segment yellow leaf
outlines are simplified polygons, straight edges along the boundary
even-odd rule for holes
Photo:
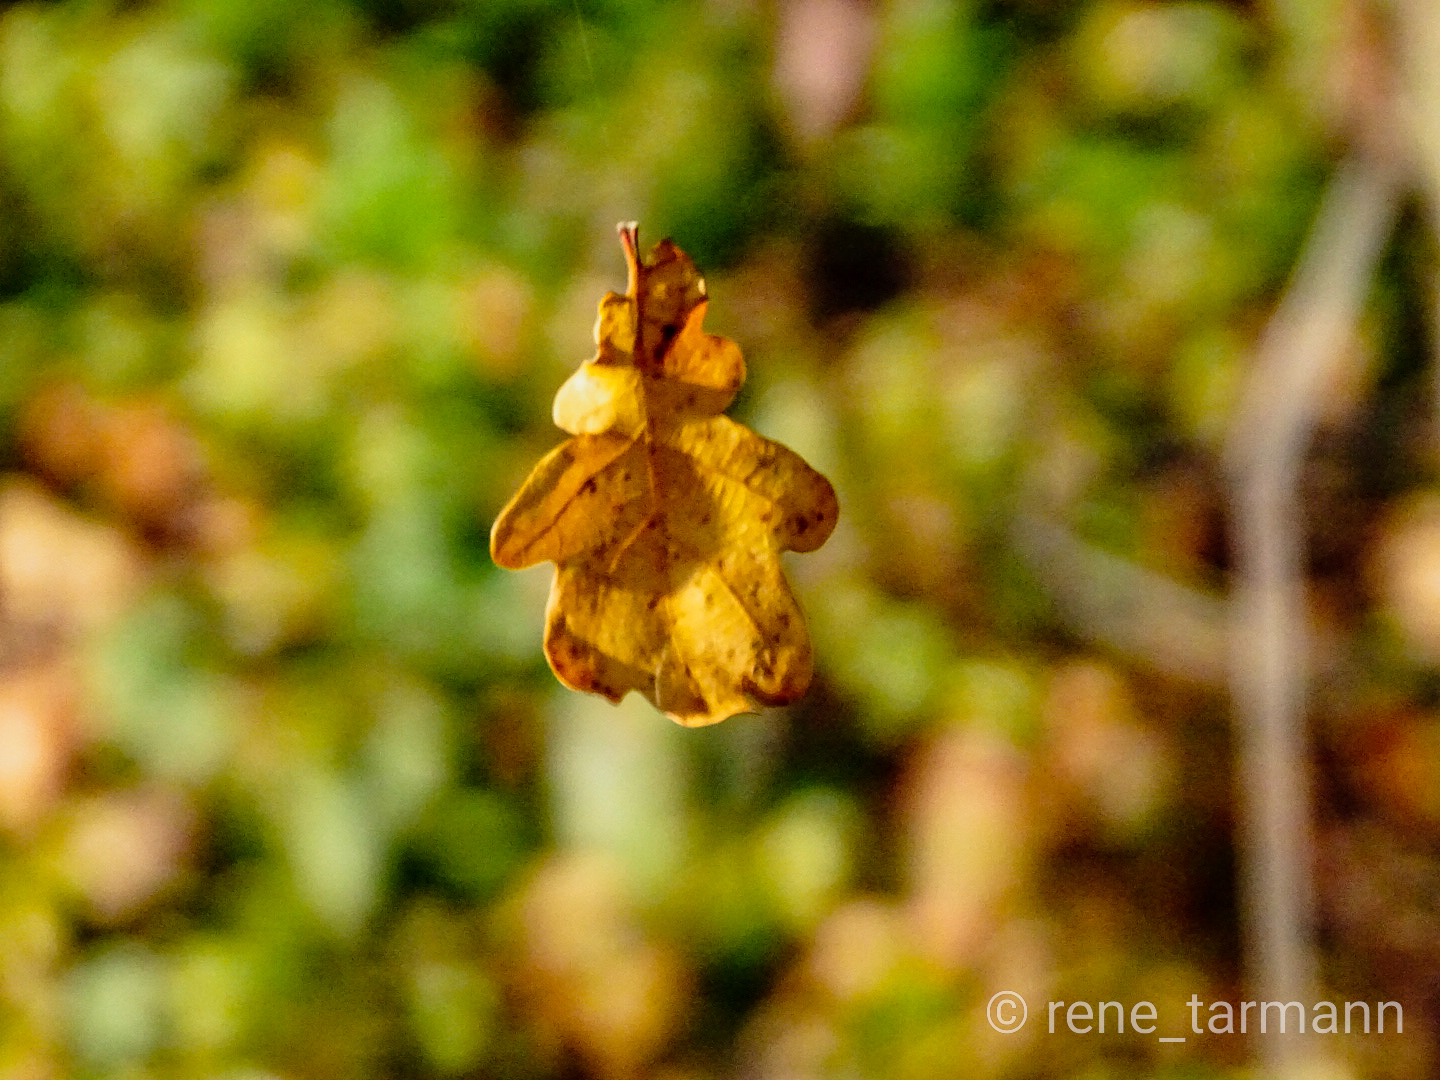
[[[597,352],[559,389],[554,404],[554,422],[574,436],[541,460],[493,525],[490,550],[496,563],[511,570],[550,560],[557,565],[547,611],[545,651],[554,673],[567,686],[618,700],[636,689],[675,721],[691,727],[714,723],[762,704],[785,704],[804,694],[811,677],[811,650],[804,620],[779,566],[780,551],[814,551],[829,537],[839,512],[831,484],[792,451],[721,415],[745,379],[745,365],[738,345],[702,330],[707,300],[703,280],[687,255],[665,239],[641,262],[634,223],[619,227],[630,273],[626,295],[609,294],[601,301],[596,328]]]

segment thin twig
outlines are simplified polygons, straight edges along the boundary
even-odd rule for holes
[[[1395,167],[1375,157],[1357,155],[1337,169],[1286,294],[1265,330],[1225,448],[1232,489],[1237,580],[1232,609],[1231,672],[1239,777],[1241,908],[1247,982],[1259,1000],[1314,1002],[1317,970],[1313,931],[1311,800],[1306,763],[1305,703],[1308,673],[1304,584],[1303,515],[1298,496],[1301,471],[1328,386],[1346,355],[1375,267],[1395,219],[1400,183]],[[1310,1048],[1300,1040],[1265,1039],[1261,1054],[1272,1075],[1286,1075],[1302,1065]]]
[[[1222,685],[1225,674],[1226,609],[1222,599],[1083,541],[1055,516],[1034,508],[1022,509],[1014,520],[1010,536],[1051,597],[1062,620],[1082,636],[1167,675],[1202,684]]]

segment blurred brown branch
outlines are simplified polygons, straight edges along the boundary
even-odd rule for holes
[[[1086,637],[1168,675],[1201,683],[1221,685],[1225,670],[1225,609],[1221,599],[1183,584],[1139,564],[1086,543],[1052,515],[1031,509],[1018,514],[1010,535],[1051,596],[1062,619]]]
[[[1342,363],[1383,246],[1394,223],[1401,186],[1397,168],[1388,160],[1358,153],[1336,170],[1289,287],[1264,332],[1225,447],[1234,507],[1233,543],[1238,567],[1231,626],[1231,680],[1237,736],[1240,815],[1241,913],[1250,991],[1270,1000],[1315,1000],[1316,963],[1312,924],[1311,801],[1306,765],[1305,704],[1308,678],[1302,508],[1298,500],[1300,473],[1328,386]],[[1307,1049],[1293,1040],[1271,1040],[1263,1047],[1269,1067],[1283,1074],[1300,1063]]]

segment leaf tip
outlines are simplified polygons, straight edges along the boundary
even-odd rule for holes
[[[509,523],[508,506],[495,520],[491,528],[489,542],[491,560],[502,569],[513,570],[523,568],[513,543],[514,531]]]
[[[690,713],[664,712],[666,717],[678,725],[689,728],[712,726],[739,715],[754,715],[759,711],[753,707],[747,706],[742,708],[726,709]]]

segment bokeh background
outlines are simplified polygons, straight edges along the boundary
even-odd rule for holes
[[[0,7],[0,1078],[325,1080],[450,1077],[750,1080],[1249,1076],[1252,1049],[1241,1037],[1049,1036],[1034,1016],[1043,1000],[1151,1000],[1179,1035],[1188,998],[1246,998],[1236,892],[1236,795],[1221,618],[1233,570],[1221,453],[1241,382],[1339,159],[1399,112],[1398,7],[1344,0],[252,0],[73,1]],[[752,373],[733,414],[801,452],[836,482],[843,521],[825,549],[788,563],[817,642],[817,682],[795,707],[685,731],[633,697],[618,707],[559,688],[539,649],[549,568],[506,574],[486,554],[490,521],[534,461],[562,437],[548,422],[551,394],[589,351],[596,301],[625,282],[615,222],[674,238],[708,274],[711,328],[741,343]],[[1322,989],[1331,1000],[1402,1001],[1404,1035],[1330,1037],[1328,1077],[1413,1078],[1434,1072],[1440,989],[1440,501],[1434,396],[1435,245],[1424,198],[1404,203],[1304,469],[1309,586],[1321,676],[1310,708]],[[1032,1023],[1011,1037],[989,1030],[983,1006],[1003,988],[1030,999]]]

